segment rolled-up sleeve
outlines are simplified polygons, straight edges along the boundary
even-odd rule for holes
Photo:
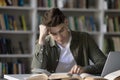
[[[44,46],[42,45],[36,44],[35,47],[35,51],[34,52],[32,61],[31,66],[32,70],[34,68],[41,68],[43,60],[43,52]]]

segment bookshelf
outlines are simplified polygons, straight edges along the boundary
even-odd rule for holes
[[[119,47],[120,41],[120,27],[119,29],[120,25],[120,1],[118,0],[113,1],[115,0],[104,0],[104,3],[107,4],[107,8],[103,8],[103,10],[104,16],[103,14],[104,19],[104,23],[106,27],[106,30],[103,35],[103,40],[104,38],[103,43],[103,47],[104,49],[102,50],[106,52],[104,53],[108,53],[110,51],[120,51],[120,47],[119,49],[120,45]],[[101,28],[104,29],[104,27]],[[107,50],[104,50],[105,49]]]
[[[6,39],[11,41],[9,42],[11,45],[12,53],[6,52],[7,53],[2,53],[2,51],[0,51],[0,61],[1,63],[5,63],[5,65],[8,65],[7,62],[11,62],[12,64],[16,63],[20,63],[19,66],[21,68],[22,67],[26,66],[28,67],[23,69],[25,70],[22,72],[20,68],[18,74],[20,73],[30,73],[30,66],[32,55],[34,51],[35,46],[35,42],[39,33],[38,28],[39,23],[40,25],[40,21],[44,12],[48,10],[52,7],[59,7],[67,17],[71,24],[70,23],[69,27],[74,30],[82,31],[90,33],[95,40],[101,50],[107,55],[110,50],[115,50],[115,49],[111,49],[113,48],[113,44],[109,43],[108,42],[112,41],[112,37],[118,37],[119,39],[120,33],[118,30],[117,32],[115,31],[112,32],[107,30],[109,29],[108,22],[106,21],[110,21],[108,19],[109,16],[114,16],[118,17],[120,13],[120,8],[118,9],[114,8],[110,9],[109,10],[107,0],[92,0],[92,2],[89,1],[91,0],[20,0],[18,1],[22,1],[21,5],[19,6],[14,3],[14,6],[9,5],[1,6],[1,1],[0,4],[0,23],[1,22],[1,14],[2,16],[5,14],[12,16],[14,16],[15,22],[14,25],[16,27],[13,27],[6,29],[6,27],[1,27],[4,26],[3,23],[1,23],[0,24],[0,39]],[[118,23],[119,27],[120,25],[120,19]],[[78,1],[81,4],[79,5],[78,6]],[[118,40],[113,42],[117,42],[120,40],[116,39]],[[75,26],[71,28],[71,25]],[[111,46],[109,45],[107,44],[111,44]],[[117,50],[120,50],[120,49],[116,49]],[[110,41],[107,40],[110,39]],[[11,1],[13,0],[8,0]],[[120,0],[115,0],[118,1]],[[16,1],[18,0],[14,0]],[[24,28],[23,26],[24,24]],[[17,26],[17,30],[16,28]]]
[[[4,74],[25,74],[30,73],[30,64],[34,48],[34,43],[36,38],[35,37],[36,34],[33,32],[35,32],[36,20],[36,13],[35,13],[37,9],[36,10],[35,4],[36,2],[32,0],[7,0],[11,2],[11,5],[6,4],[1,6],[0,7],[0,18],[2,22],[0,24],[1,25],[0,28],[0,66],[2,66],[2,70]],[[4,2],[6,1],[4,0],[3,0]],[[5,23],[3,24],[3,21]],[[7,23],[9,25],[6,25]],[[6,26],[2,26],[4,25],[5,25]]]

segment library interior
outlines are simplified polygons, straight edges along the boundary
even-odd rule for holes
[[[32,58],[34,53],[36,40],[38,39],[39,35],[39,26],[41,23],[42,17],[45,12],[52,8],[56,7],[58,8],[64,13],[68,20],[69,25],[68,25],[71,30],[75,31],[86,32],[90,34],[97,44],[97,45],[104,54],[107,57],[111,51],[114,52],[119,52],[120,50],[120,0],[0,0],[0,78],[6,77],[4,76],[11,78],[7,80],[13,80],[14,75],[19,78],[22,77],[26,77],[30,76],[31,72],[31,66]],[[22,79],[14,79],[17,80],[24,80]]]

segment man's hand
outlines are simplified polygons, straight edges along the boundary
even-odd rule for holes
[[[70,73],[75,74],[79,74],[85,72],[83,68],[84,67],[82,67],[78,65],[74,65],[69,72]]]
[[[39,44],[44,44],[45,38],[47,35],[48,34],[48,30],[46,26],[41,24],[40,26],[39,24]]]

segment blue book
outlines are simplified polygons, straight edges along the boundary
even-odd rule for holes
[[[7,14],[2,14],[4,15],[4,19],[6,28],[6,30],[9,30],[9,27],[8,16]]]
[[[18,6],[24,6],[24,0],[18,0]]]
[[[91,15],[89,18],[91,27],[92,29],[92,31],[96,31],[95,23],[93,17]]]

